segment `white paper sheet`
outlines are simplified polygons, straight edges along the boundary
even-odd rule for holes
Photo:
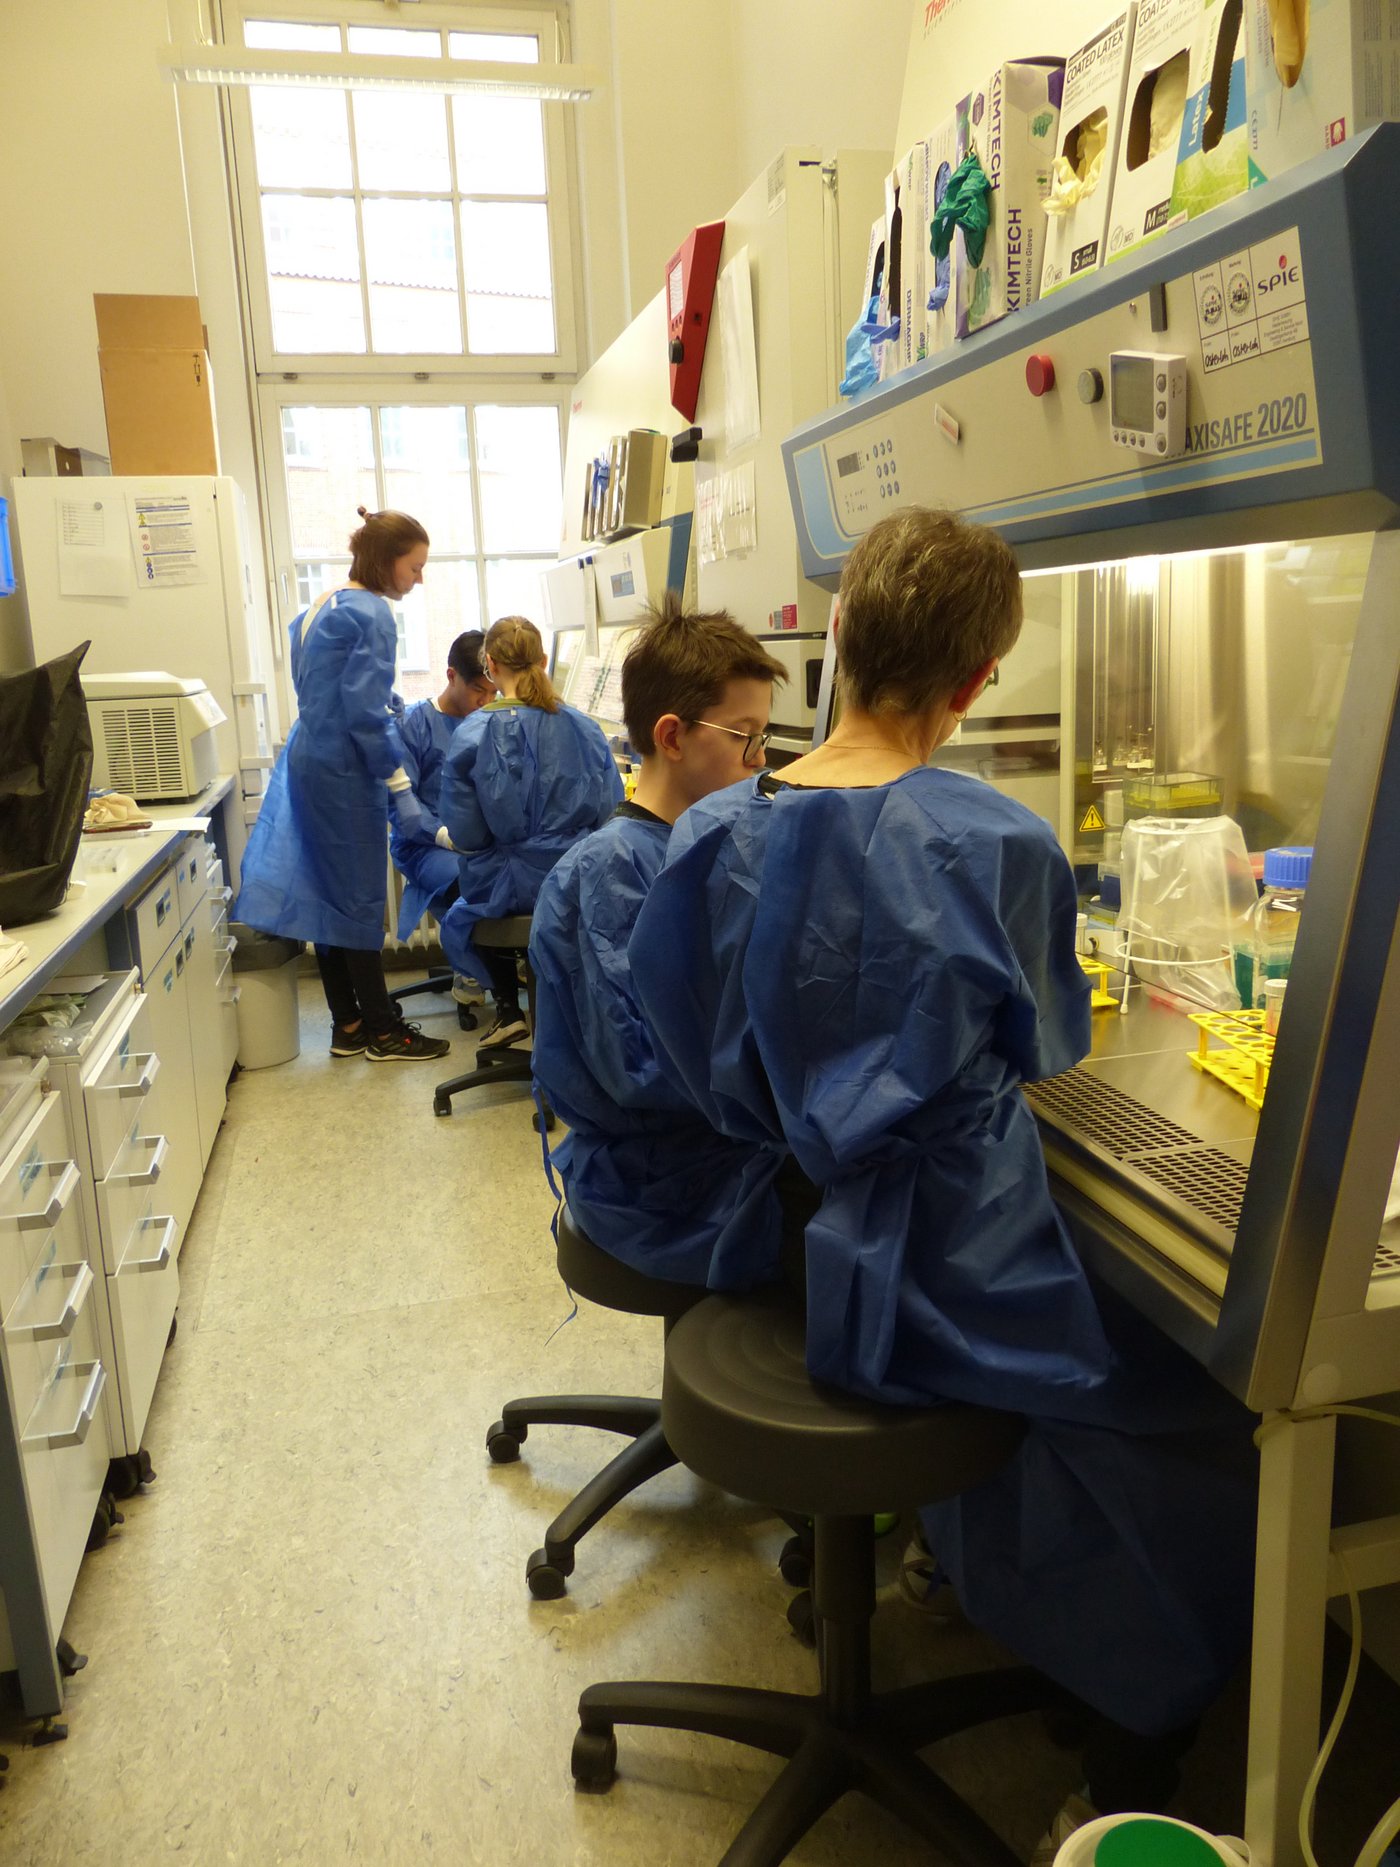
[[[744,246],[722,270],[717,283],[716,305],[723,364],[724,398],[724,427],[721,444],[726,454],[757,441],[760,431],[759,383],[757,373],[751,275],[748,251]]]
[[[116,500],[88,497],[60,498],[57,511],[59,591],[62,596],[123,596],[131,591],[131,574],[120,506]]]
[[[135,556],[138,587],[145,588],[199,584],[208,581],[208,570],[198,543],[191,500],[188,496],[134,493],[129,496],[131,536]]]

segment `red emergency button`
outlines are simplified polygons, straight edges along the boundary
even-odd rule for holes
[[[1032,394],[1037,397],[1043,396],[1055,386],[1055,372],[1052,358],[1045,354],[1033,354],[1027,358],[1025,370],[1027,386]]]

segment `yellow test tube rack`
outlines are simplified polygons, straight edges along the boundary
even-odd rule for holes
[[[1264,1010],[1249,1009],[1232,1012],[1191,1014],[1199,1032],[1197,1051],[1189,1054],[1193,1066],[1217,1078],[1257,1110],[1262,1107],[1267,1087],[1275,1040],[1264,1028]]]
[[[1079,962],[1091,985],[1091,1010],[1118,1009],[1118,1001],[1111,996],[1107,989],[1107,981],[1110,969],[1106,964],[1080,954]]]

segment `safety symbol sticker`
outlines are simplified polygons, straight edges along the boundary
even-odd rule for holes
[[[1078,827],[1080,833],[1101,832],[1105,829],[1105,820],[1095,805],[1091,804],[1088,808]]]

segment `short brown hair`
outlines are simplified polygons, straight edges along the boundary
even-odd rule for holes
[[[350,537],[349,544],[352,555],[350,580],[373,592],[383,595],[390,591],[392,568],[395,562],[419,545],[428,546],[429,539],[425,529],[417,520],[404,513],[390,510],[371,513],[362,507],[357,509],[364,522]]]
[[[676,591],[668,590],[658,605],[648,607],[646,623],[626,654],[621,676],[624,722],[633,747],[643,758],[655,752],[654,727],[658,718],[673,713],[683,720],[695,720],[719,701],[728,682],[739,677],[771,681],[787,679],[785,668],[726,612],[686,612]]]
[[[522,616],[507,616],[494,622],[484,637],[483,652],[516,676],[516,697],[521,703],[551,713],[558,712],[560,702],[542,662],[544,657],[542,637],[534,624]]]
[[[878,522],[850,553],[840,580],[837,664],[843,698],[870,713],[917,712],[954,692],[989,661],[1007,654],[1019,636],[1022,619],[1020,576],[1012,550],[997,533],[941,510],[910,508]]]

